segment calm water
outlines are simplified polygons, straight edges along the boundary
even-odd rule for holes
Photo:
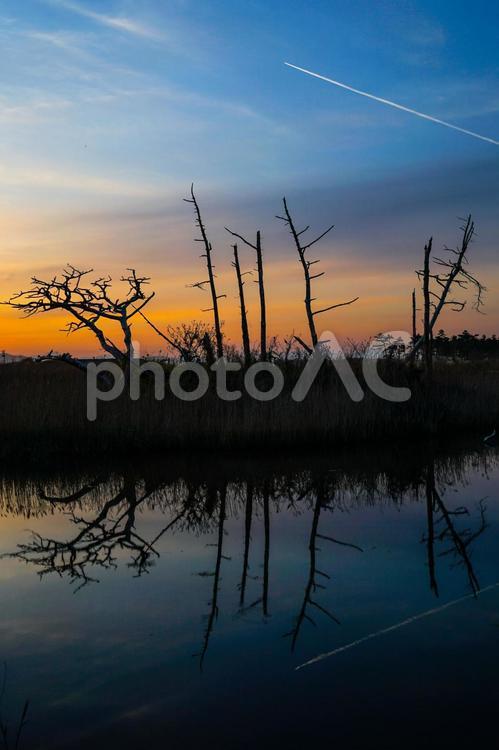
[[[467,746],[495,733],[499,683],[499,455],[473,445],[437,455],[425,446],[304,459],[230,461],[165,459],[146,466],[87,467],[66,474],[57,466],[43,477],[5,477],[0,486],[0,661],[6,663],[1,715],[13,748],[23,706],[30,700],[19,748],[150,748],[356,747]],[[297,669],[325,652],[330,655]]]

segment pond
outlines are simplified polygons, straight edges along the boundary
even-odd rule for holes
[[[0,483],[0,647],[1,725],[8,733],[6,747],[18,748],[168,748],[341,747],[463,746],[491,736],[499,693],[499,453],[474,443],[442,449],[427,445],[380,446],[376,451],[360,448],[318,456],[184,457],[173,455],[145,462],[53,468],[33,475],[5,474]]]

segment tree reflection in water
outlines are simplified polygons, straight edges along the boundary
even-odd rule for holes
[[[291,649],[295,650],[303,624],[317,625],[317,616],[338,625],[342,617],[321,602],[321,593],[331,581],[332,552],[362,554],[361,540],[339,538],[334,532],[334,513],[363,504],[403,504],[409,500],[425,499],[427,528],[421,533],[426,549],[430,589],[438,596],[437,560],[452,556],[456,564],[464,569],[467,582],[474,594],[480,587],[472,561],[473,546],[487,529],[485,502],[478,503],[476,511],[464,506],[452,507],[445,498],[446,488],[465,483],[467,469],[478,464],[484,474],[497,459],[495,454],[471,452],[450,456],[409,452],[402,456],[383,453],[369,461],[349,456],[334,456],[334,470],[331,458],[296,461],[229,462],[216,471],[200,462],[195,469],[172,461],[173,467],[126,468],[113,474],[99,472],[79,485],[73,480],[21,484],[4,479],[1,496],[4,508],[30,517],[63,511],[76,531],[63,538],[49,537],[33,532],[30,541],[20,543],[15,551],[7,555],[34,566],[42,577],[52,573],[68,578],[77,590],[98,581],[99,570],[115,569],[123,558],[136,577],[149,572],[159,557],[158,544],[161,538],[180,529],[197,535],[215,533],[213,566],[197,574],[212,580],[208,612],[199,657],[202,669],[219,614],[219,597],[224,563],[231,559],[224,551],[227,519],[242,519],[242,569],[238,587],[239,613],[260,608],[264,622],[271,614],[271,542],[272,514],[283,508],[310,516],[307,568],[304,574],[305,589],[290,633]],[[263,558],[260,596],[248,605],[248,582],[261,579],[249,573],[255,561],[250,548],[255,517],[263,520]],[[150,510],[160,510],[166,521],[152,539],[137,530],[139,516]]]

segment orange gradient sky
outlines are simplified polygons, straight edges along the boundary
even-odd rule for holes
[[[275,219],[285,193],[299,228],[308,224],[317,235],[334,221],[336,229],[313,250],[327,274],[315,283],[320,307],[359,297],[354,305],[319,316],[319,328],[333,331],[339,339],[363,340],[381,331],[411,329],[411,295],[426,239],[434,234],[435,255],[459,241],[459,218],[472,212],[479,234],[471,249],[472,270],[489,287],[484,317],[472,310],[471,298],[463,314],[444,313],[441,324],[449,332],[499,333],[498,199],[499,166],[498,147],[311,78],[284,66],[286,60],[491,138],[499,138],[497,25],[484,8],[471,15],[454,3],[370,3],[245,3],[142,0],[3,0],[0,21],[0,300],[27,286],[32,275],[50,278],[67,263],[118,279],[128,266],[149,277],[156,296],[147,311],[159,327],[195,318],[209,320],[200,310],[210,306],[209,295],[186,285],[205,278],[190,207],[182,201],[193,180],[214,248],[225,331],[232,344],[239,344],[239,313],[227,226],[249,237],[263,230],[269,335],[307,334],[303,306],[303,281],[297,255],[283,225]],[[37,355],[50,349],[90,355],[100,352],[94,340],[83,332],[68,337],[60,330],[68,320],[55,312],[25,320],[7,306],[0,306],[0,352]],[[163,342],[138,320],[133,331],[144,352],[157,353]],[[258,340],[257,289],[247,276],[246,292],[253,340]],[[255,267],[250,249],[240,246],[243,270]]]
[[[94,277],[111,274],[117,293],[120,288],[119,276],[132,265],[139,273],[151,276],[150,287],[156,294],[147,311],[158,327],[192,319],[211,321],[210,313],[203,313],[202,308],[210,307],[209,293],[187,287],[189,283],[205,277],[202,259],[198,257],[200,246],[192,241],[195,235],[189,205],[176,201],[178,214],[166,210],[164,218],[142,218],[121,223],[109,217],[71,217],[37,216],[33,210],[28,220],[15,213],[4,213],[2,220],[3,260],[0,276],[0,295],[4,299],[18,289],[27,288],[31,274],[47,279],[57,273],[67,261],[79,267],[95,269]],[[329,238],[317,246],[315,257],[321,257],[321,269],[327,274],[315,282],[318,305],[323,306],[360,296],[354,305],[321,315],[318,319],[320,329],[333,331],[339,339],[365,340],[380,331],[410,330],[410,294],[417,281],[413,270],[420,264],[422,247],[427,233],[414,240],[413,253],[401,258],[381,256],[369,261],[359,257],[359,248],[335,238],[334,229]],[[276,223],[268,240],[263,230],[269,335],[285,336],[293,332],[307,336],[303,304],[303,278],[296,252],[284,229]],[[79,332],[68,337],[61,329],[69,319],[68,315],[53,311],[25,320],[18,312],[3,306],[0,310],[0,347],[12,354],[41,354],[51,349],[92,356],[100,352],[92,334]],[[231,343],[240,344],[239,313],[236,282],[231,262],[230,236],[225,236],[219,216],[214,216],[214,255],[219,293],[228,294],[220,303],[225,333]],[[470,306],[462,313],[445,312],[441,325],[449,331],[458,331],[466,327],[473,331],[494,333],[499,315],[496,290],[499,285],[496,264],[485,259],[480,262],[479,241],[472,247],[478,258],[476,269],[489,287],[486,315],[478,315]],[[165,344],[143,321],[137,319],[134,325],[134,335],[144,353],[157,353]],[[252,337],[257,342],[259,313],[257,288],[252,276],[247,276],[245,287]],[[255,267],[252,251],[239,243],[243,271]],[[206,220],[210,229],[210,214],[206,211]],[[452,234],[458,238],[457,225]]]

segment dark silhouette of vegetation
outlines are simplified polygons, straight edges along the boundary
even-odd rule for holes
[[[389,403],[372,394],[363,379],[361,360],[369,349],[369,343],[351,343],[347,358],[366,395],[360,403],[351,402],[336,372],[332,355],[323,365],[303,404],[296,403],[289,397],[318,341],[316,315],[355,303],[356,299],[317,308],[312,283],[325,274],[313,271],[319,260],[309,258],[309,250],[332,230],[332,226],[307,243],[302,237],[309,228],[297,229],[285,198],[282,220],[289,229],[303,271],[305,286],[305,310],[309,333],[309,341],[294,333],[282,340],[268,336],[261,231],[254,242],[231,230],[227,230],[255,252],[260,305],[260,331],[259,354],[252,350],[246,306],[245,283],[237,246],[233,246],[233,264],[236,272],[242,335],[242,351],[224,340],[218,302],[224,295],[217,292],[213,252],[193,186],[189,202],[193,205],[208,277],[190,286],[209,290],[212,302],[213,326],[199,321],[170,324],[162,330],[144,311],[154,294],[144,292],[149,279],[132,270],[121,281],[127,285],[126,295],[114,299],[109,276],[88,282],[88,272],[69,265],[60,276],[47,281],[34,277],[30,288],[13,296],[7,303],[28,317],[53,310],[66,311],[72,318],[65,330],[70,333],[88,329],[94,334],[105,355],[120,364],[128,380],[132,352],[132,326],[136,315],[145,321],[168,346],[158,357],[167,380],[175,361],[199,363],[205,367],[209,382],[208,392],[197,403],[178,402],[170,392],[162,403],[154,401],[148,372],[137,404],[126,395],[112,402],[100,404],[96,424],[87,423],[84,381],[77,379],[76,370],[86,370],[88,362],[51,351],[36,362],[10,364],[0,369],[1,432],[4,438],[0,454],[15,453],[34,441],[40,454],[48,448],[98,452],[104,450],[151,450],[157,447],[205,444],[220,448],[254,445],[294,444],[298,441],[352,441],[421,435],[466,428],[490,431],[495,425],[499,411],[497,368],[493,360],[499,356],[496,338],[463,333],[448,339],[442,332],[435,336],[436,326],[444,309],[462,310],[467,302],[455,293],[475,290],[475,309],[482,310],[485,288],[469,270],[469,250],[475,231],[471,216],[465,221],[459,246],[443,258],[433,258],[433,240],[425,245],[424,269],[417,272],[422,281],[424,301],[424,332],[419,338],[416,330],[417,300],[414,292],[412,302],[413,343],[409,350],[401,341],[384,341],[377,364],[380,376],[390,385],[410,388],[413,397],[404,404]],[[255,358],[270,360],[281,369],[286,384],[281,396],[267,403],[256,402],[244,392],[244,371]],[[210,368],[221,355],[244,364],[242,373],[230,372],[227,379],[231,390],[242,390],[243,398],[227,404],[217,397],[216,377]],[[460,361],[486,359],[491,362],[479,369]],[[74,376],[58,368],[58,363],[74,365]],[[264,391],[271,378],[260,373]],[[117,327],[122,343],[117,343],[111,327]],[[421,378],[420,351],[427,377]],[[196,387],[195,377],[181,376]],[[380,344],[382,335],[374,338]]]
[[[242,398],[229,403],[217,397],[214,374],[207,369],[211,384],[202,399],[188,403],[176,398],[167,386],[164,401],[155,401],[153,389],[144,386],[140,400],[132,401],[127,394],[109,402],[99,404],[97,420],[90,423],[86,417],[86,381],[77,370],[59,362],[34,363],[28,362],[0,366],[0,436],[0,457],[11,462],[42,462],[52,455],[97,455],[111,452],[137,455],[178,447],[233,451],[242,447],[263,450],[271,446],[285,446],[334,444],[409,438],[433,434],[448,435],[465,430],[477,434],[479,441],[499,422],[499,369],[495,363],[459,363],[435,362],[432,406],[428,408],[418,369],[413,370],[397,358],[380,360],[377,365],[381,377],[389,384],[412,388],[412,399],[401,404],[387,402],[369,391],[364,382],[359,359],[348,360],[366,394],[359,404],[351,401],[332,362],[325,361],[305,400],[297,403],[290,396],[305,366],[305,358],[285,359],[284,349],[273,362],[284,372],[285,386],[279,397],[266,403],[254,400],[244,391],[244,372],[229,373],[228,390],[242,390]],[[169,377],[172,365],[164,363],[165,377]],[[189,377],[186,373],[184,388],[189,389]]]
[[[433,338],[436,325],[443,310],[448,306],[460,313],[466,306],[466,299],[459,299],[453,296],[455,290],[464,294],[471,286],[475,292],[474,307],[479,313],[483,307],[486,288],[468,269],[469,261],[469,249],[475,234],[475,226],[470,214],[461,228],[462,234],[461,242],[456,249],[444,247],[448,254],[445,258],[438,257],[432,258],[433,244],[433,237],[430,238],[424,249],[424,266],[422,270],[416,272],[422,282],[424,306],[423,335],[414,341],[412,356],[414,357],[420,348],[423,348],[423,356],[428,384],[431,384],[433,367]],[[437,269],[432,271],[432,260]]]
[[[460,333],[452,336],[447,336],[442,328],[433,339],[433,351],[436,356],[451,358],[458,360],[485,360],[483,359],[499,360],[499,340],[495,335],[489,336],[469,333],[466,329]]]

